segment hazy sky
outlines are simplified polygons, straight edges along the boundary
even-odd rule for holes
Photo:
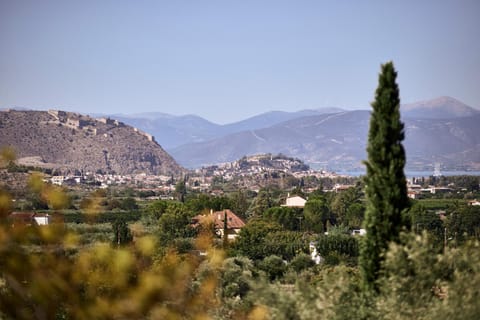
[[[444,95],[452,96],[473,107],[480,107],[480,0],[345,1],[259,0],[220,1],[184,0],[160,1],[98,1],[0,0],[0,107],[52,108],[90,113],[133,113],[153,111],[175,114],[196,114],[218,123],[230,122],[271,110],[293,111],[321,107],[368,108],[373,98],[381,62],[393,60],[398,71],[402,104]]]

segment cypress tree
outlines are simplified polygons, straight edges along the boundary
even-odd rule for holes
[[[121,218],[117,218],[113,223],[112,221],[112,229],[114,236],[113,243],[114,243],[120,246],[120,245],[124,245],[129,243],[133,241],[133,236],[131,232],[125,219]]]
[[[379,76],[379,82],[375,95],[375,100],[372,104],[373,110],[371,114],[367,149],[368,159],[365,163],[367,171],[365,179],[366,211],[364,224],[366,231],[366,235],[362,240],[360,260],[359,261],[364,290],[372,292],[379,291],[376,282],[380,272],[383,254],[386,250],[390,241],[397,241],[402,227],[402,211],[408,207],[408,199],[406,185],[406,180],[403,169],[406,161],[405,153],[402,143],[404,136],[404,126],[400,119],[400,106],[399,91],[396,81],[397,74],[391,61],[381,66],[381,72]]]
[[[227,217],[227,213],[225,210],[224,214],[223,227],[223,248],[226,249],[228,245],[228,224]]]

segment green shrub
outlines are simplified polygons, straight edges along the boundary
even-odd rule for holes
[[[332,235],[320,236],[317,241],[316,247],[319,253],[323,257],[327,257],[330,253],[335,252],[342,255],[346,255],[352,257],[357,257],[359,253],[358,241],[358,237],[347,235],[338,234],[340,235]]]
[[[280,278],[283,276],[287,269],[287,265],[286,264],[281,257],[274,255],[273,255],[266,257],[264,260],[259,263],[259,269],[263,270],[267,275],[270,280],[275,280]]]
[[[312,259],[310,255],[304,253],[300,253],[293,258],[290,263],[290,268],[297,272],[297,273],[309,268],[315,266],[315,262]]]

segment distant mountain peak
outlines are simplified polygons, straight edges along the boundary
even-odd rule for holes
[[[402,105],[402,109],[403,108],[407,110],[416,108],[421,107],[426,107],[433,108],[441,106],[445,104],[460,105],[466,105],[459,101],[459,100],[449,96],[442,96],[431,99],[419,101]]]
[[[455,118],[468,117],[480,113],[480,111],[473,108],[454,98],[447,96],[443,96],[433,99],[406,104],[401,106],[402,111],[404,116],[412,118],[440,119]]]

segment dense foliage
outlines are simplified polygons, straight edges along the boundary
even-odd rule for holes
[[[332,263],[332,260],[339,259],[342,257],[356,258],[359,254],[358,238],[350,235],[340,234],[335,235],[321,236],[317,239],[316,247],[320,255],[330,263],[328,264],[338,264],[339,261]]]

